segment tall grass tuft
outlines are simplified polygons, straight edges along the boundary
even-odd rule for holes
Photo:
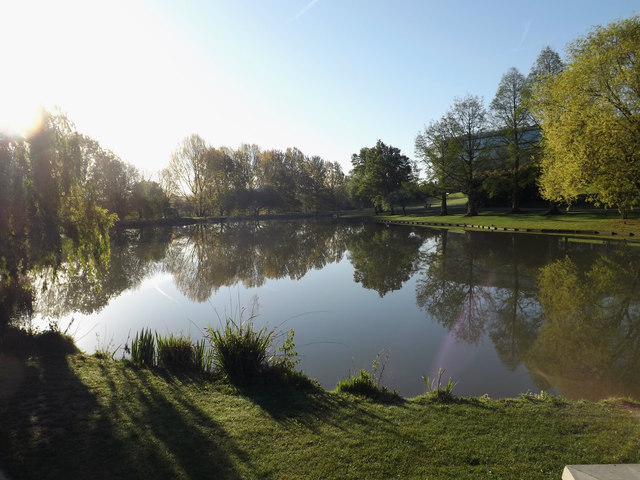
[[[348,379],[340,380],[336,387],[336,391],[350,393],[358,395],[373,396],[380,395],[381,391],[376,385],[371,375],[364,369],[360,369],[358,376],[350,376]]]
[[[131,345],[131,354],[133,362],[141,366],[151,367],[154,365],[155,355],[155,342],[154,335],[152,334],[150,329],[144,329],[137,333]]]
[[[444,387],[441,382],[441,378],[445,371],[443,368],[439,368],[437,380],[434,378],[433,380],[426,376],[422,376],[426,386],[427,392],[427,398],[444,402],[451,401],[455,398],[452,392],[457,382],[454,382],[450,376]]]
[[[213,356],[217,370],[230,381],[238,381],[248,377],[257,376],[268,368],[269,351],[275,330],[269,330],[264,326],[257,330],[253,322],[254,315],[250,316],[247,321],[243,321],[241,315],[237,321],[227,316],[224,328],[216,328],[208,327],[206,331],[213,350]]]
[[[207,342],[203,339],[193,344],[194,366],[197,371],[204,373],[209,373],[211,370],[213,359],[212,350],[209,348],[207,348]]]
[[[188,370],[195,369],[195,358],[194,351],[191,340],[181,335],[175,335],[172,334],[167,337],[162,337],[156,333],[157,353],[157,362],[158,366],[171,370]]]
[[[393,399],[398,397],[396,390],[390,392],[388,388],[382,384],[382,376],[390,358],[390,348],[388,346],[385,354],[384,350],[378,353],[372,363],[371,374],[365,369],[360,369],[358,376],[352,376],[350,371],[349,378],[339,381],[336,387],[336,391],[343,392],[375,398],[382,398]]]

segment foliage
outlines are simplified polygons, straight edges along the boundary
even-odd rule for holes
[[[203,339],[193,344],[193,355],[194,365],[196,370],[203,373],[207,373],[211,372],[211,366],[213,363],[213,354],[210,348],[207,347],[207,342]]]
[[[349,378],[339,381],[336,387],[336,391],[341,392],[345,392],[359,395],[370,396],[376,396],[382,392],[375,384],[370,374],[364,369],[360,369],[357,376],[349,376]]]
[[[156,332],[157,356],[157,365],[166,369],[181,370],[192,370],[198,368],[196,362],[194,349],[191,340],[181,335],[170,334],[169,336],[163,337]]]
[[[133,362],[141,366],[148,367],[152,367],[155,365],[156,349],[154,336],[150,329],[144,329],[138,332],[137,331],[131,346],[131,354]]]
[[[386,145],[379,139],[375,146],[370,148],[362,148],[358,154],[353,154],[352,159],[353,168],[349,182],[349,192],[356,203],[371,203],[379,213],[388,207],[394,214],[394,206],[398,204],[398,193],[393,193],[405,189],[403,184],[414,183],[412,164],[407,156],[402,154],[398,148]]]
[[[443,402],[454,400],[453,390],[457,382],[454,382],[450,376],[444,387],[441,382],[441,378],[445,370],[439,367],[437,379],[431,380],[429,376],[422,376],[423,381],[425,382],[426,388],[427,398]]]
[[[505,144],[508,160],[507,164],[511,173],[511,213],[518,213],[520,200],[520,172],[521,164],[526,158],[527,151],[531,148],[525,133],[527,129],[533,125],[533,119],[524,102],[526,79],[516,68],[511,68],[501,79],[495,96],[490,105],[495,128]]]
[[[206,327],[207,337],[213,350],[213,358],[218,372],[232,382],[241,382],[248,378],[258,376],[268,368],[269,350],[271,346],[275,330],[268,330],[266,326],[257,329],[253,321],[256,316],[252,313],[247,320],[243,319],[244,309],[241,309],[237,318],[226,316],[224,327]]]
[[[445,115],[447,127],[451,133],[447,136],[454,141],[453,150],[457,154],[456,165],[452,172],[459,189],[468,197],[467,216],[475,216],[478,212],[478,201],[481,173],[487,169],[488,150],[485,138],[488,126],[487,113],[481,98],[477,96],[468,95],[463,98],[456,98],[453,105]]]
[[[382,352],[378,353],[372,362],[371,373],[364,369],[360,369],[358,375],[352,376],[350,371],[348,379],[340,380],[336,386],[336,391],[376,398],[386,398],[390,400],[399,398],[396,391],[390,392],[386,386],[382,385],[382,377],[385,369],[390,357],[390,349],[387,348],[384,359],[380,362]]]
[[[417,135],[415,141],[415,152],[425,165],[427,178],[434,186],[441,199],[440,215],[448,215],[447,194],[454,190],[454,173],[458,152],[458,145],[452,137],[452,132],[449,120],[446,116],[426,126],[424,132]]]
[[[290,329],[287,333],[282,345],[278,349],[280,356],[272,358],[272,364],[276,367],[288,372],[294,372],[296,365],[301,361],[298,357],[298,353],[295,349],[294,336],[294,330]]]
[[[586,36],[577,40],[569,45],[567,67],[555,76],[546,76],[535,83],[531,100],[531,107],[542,126],[543,142],[542,174],[540,184],[543,196],[549,200],[572,203],[585,191],[596,205],[616,206],[624,218],[629,209],[637,205],[640,198],[640,137],[637,124],[637,116],[640,109],[640,78],[637,74],[639,58],[637,53],[640,49],[640,16],[614,22],[605,27],[596,27]]]
[[[285,151],[273,149],[263,151],[256,145],[243,145],[235,150],[225,147],[217,148],[207,145],[201,137],[193,134],[180,144],[168,166],[163,171],[163,185],[171,197],[170,202],[179,209],[180,199],[187,199],[190,203],[189,210],[183,214],[208,215],[230,215],[235,212],[246,212],[257,215],[262,211],[284,212],[333,210],[343,208],[348,205],[346,197],[346,178],[337,162],[328,162],[317,156],[309,157],[296,148],[289,148]]]

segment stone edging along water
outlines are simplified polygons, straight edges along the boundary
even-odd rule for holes
[[[626,238],[636,237],[639,242],[640,238],[633,233],[621,233],[610,231],[582,230],[562,229],[543,229],[527,228],[501,227],[462,223],[450,223],[434,222],[416,221],[398,220],[376,219],[376,223],[399,225],[410,225],[419,226],[453,228],[475,229],[501,232],[536,233],[562,235],[578,235],[615,237]]]

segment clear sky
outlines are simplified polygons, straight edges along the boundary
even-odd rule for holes
[[[242,143],[255,143],[264,148],[298,147],[303,153],[342,163],[345,173],[350,169],[350,155],[380,139],[413,158],[415,136],[428,121],[438,119],[457,98],[469,93],[483,96],[487,105],[492,99],[501,76],[512,66],[527,74],[540,51],[548,44],[563,56],[566,43],[586,34],[592,26],[640,13],[640,0],[572,0],[502,1],[454,0],[275,0],[183,1],[0,0],[0,44],[3,48],[0,75],[0,127],[23,131],[38,105],[60,106],[82,131],[149,175],[165,166],[179,141],[193,132],[202,135],[211,145],[236,148]]]

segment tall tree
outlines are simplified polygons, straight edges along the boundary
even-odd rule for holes
[[[533,119],[523,100],[523,94],[525,87],[525,77],[517,69],[512,67],[502,77],[495,96],[490,105],[490,109],[493,117],[494,124],[505,143],[511,171],[511,213],[519,213],[520,185],[519,171],[521,162],[527,148],[528,142],[525,136],[525,132],[533,123]]]
[[[478,201],[480,182],[480,175],[486,166],[486,143],[485,136],[488,126],[487,113],[480,96],[468,95],[463,98],[456,98],[453,105],[446,115],[446,123],[451,131],[450,138],[454,139],[458,154],[457,165],[453,173],[462,191],[468,196],[467,211],[467,216],[475,216],[478,212]]]
[[[166,168],[166,173],[162,175],[167,187],[174,195],[188,197],[193,213],[197,216],[205,216],[209,211],[211,206],[209,168],[209,160],[210,148],[201,136],[193,134],[182,141],[172,155],[169,164]]]
[[[565,65],[558,53],[549,46],[547,46],[539,54],[527,77],[525,88],[523,94],[525,104],[531,113],[532,118],[536,125],[540,128],[540,122],[535,116],[534,112],[531,107],[537,101],[534,96],[534,91],[538,92],[538,94],[543,93],[544,89],[535,89],[536,85],[556,76],[564,70]],[[559,214],[559,210],[558,203],[548,199],[549,205],[548,215],[553,215]],[[540,141],[538,141],[535,149],[536,162],[539,163]]]
[[[638,72],[640,68],[640,17],[635,16],[628,19],[617,21],[605,27],[596,27],[586,37],[578,39],[568,46],[568,67],[555,77],[550,76],[535,84],[532,99],[533,109],[542,127],[543,142],[542,173],[540,183],[542,196],[550,200],[571,203],[583,192],[590,192],[589,198],[597,205],[616,206],[624,219],[629,209],[640,202],[640,76]]]
[[[377,213],[388,207],[394,215],[394,200],[396,196],[391,193],[403,188],[403,182],[413,182],[413,170],[410,160],[397,148],[386,145],[379,139],[375,146],[370,148],[362,148],[359,153],[352,156],[353,171],[352,175],[355,188],[352,193],[361,198],[365,198],[372,202]]]
[[[527,79],[527,84],[532,84],[549,76],[553,77],[559,74],[563,71],[565,66],[559,54],[549,46],[546,46],[540,53],[531,69]]]
[[[451,136],[452,132],[446,116],[432,123],[425,127],[424,132],[417,134],[415,141],[415,153],[423,161],[426,166],[427,179],[435,184],[441,199],[440,215],[448,215],[447,202],[447,194],[452,191],[453,185],[452,173],[455,168],[459,145]]]

